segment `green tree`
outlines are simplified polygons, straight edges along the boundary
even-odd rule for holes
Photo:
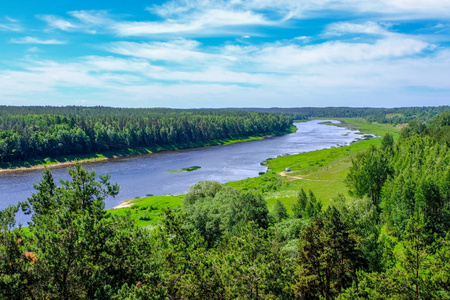
[[[322,206],[321,204],[317,199],[313,192],[310,189],[309,194],[309,199],[306,205],[305,210],[305,216],[308,218],[313,218],[320,214],[322,210]]]
[[[32,286],[39,280],[39,274],[37,274],[35,268],[37,260],[34,247],[30,242],[23,240],[26,232],[20,227],[16,228],[15,218],[15,214],[19,211],[20,205],[16,206],[9,206],[0,213],[0,299],[35,299],[39,296],[38,292],[34,290]]]
[[[303,229],[300,238],[298,262],[294,276],[293,290],[296,296],[301,299],[318,299],[321,297],[325,299],[331,299],[337,296],[343,289],[351,287],[353,283],[357,283],[356,272],[357,271],[366,267],[366,262],[359,249],[360,239],[352,230],[353,224],[346,222],[341,213],[335,207],[330,207],[321,215],[312,220],[312,222]]]
[[[302,218],[304,215],[305,210],[308,202],[308,198],[306,193],[303,188],[299,192],[297,200],[294,204],[292,208],[293,213],[293,217],[298,218]]]
[[[381,191],[384,184],[388,178],[392,173],[392,171],[389,165],[389,157],[384,152],[372,146],[363,153],[357,155],[355,159],[352,160],[352,166],[347,177],[347,183],[352,194],[357,197],[361,197],[368,195],[378,209],[381,196]]]
[[[223,294],[223,286],[214,263],[214,256],[207,250],[205,242],[195,229],[189,222],[185,212],[174,213],[171,209],[167,209],[163,217],[161,231],[158,235],[162,249],[164,272],[164,285],[169,299],[221,299]]]
[[[248,222],[252,221],[258,226],[262,228],[267,229],[269,225],[269,213],[266,202],[263,198],[261,194],[247,193],[241,193],[238,197],[234,198],[231,204],[229,218],[227,223],[227,227],[230,232],[237,231],[244,227]]]
[[[277,221],[280,222],[284,220],[285,219],[289,218],[289,215],[285,206],[281,201],[277,200],[277,203],[275,204],[274,211],[274,215]]]
[[[424,214],[420,212],[416,212],[409,221],[404,240],[399,243],[394,251],[394,264],[384,272],[376,273],[359,273],[359,277],[360,283],[358,287],[353,287],[343,293],[339,299],[344,299],[350,295],[358,295],[353,299],[443,299],[447,299],[449,295],[449,287],[448,282],[449,276],[448,255],[443,253],[449,249],[447,242],[443,238],[440,245],[433,242],[435,237],[427,230]]]
[[[148,258],[152,252],[153,246],[149,232],[144,229],[138,229],[131,219],[122,217],[110,218],[108,213],[104,210],[104,201],[107,197],[117,195],[119,186],[109,182],[109,176],[100,176],[98,181],[95,171],[89,172],[77,164],[74,169],[70,169],[71,180],[60,180],[61,186],[55,185],[51,172],[46,170],[41,181],[35,187],[36,191],[23,206],[27,213],[32,213],[29,234],[21,235],[19,229],[5,232],[16,234],[10,241],[10,247],[13,240],[15,244],[15,251],[19,264],[11,262],[15,267],[14,272],[8,275],[17,280],[7,282],[3,281],[6,287],[3,291],[11,291],[15,289],[15,282],[23,282],[16,291],[17,295],[26,295],[31,299],[98,299],[107,298],[114,294],[125,284],[134,285],[140,282],[155,287],[153,291],[156,295],[162,290],[158,288],[159,280],[158,262]]]
[[[387,133],[383,136],[382,140],[381,147],[383,150],[392,150],[394,143],[393,135],[389,133]]]
[[[292,276],[293,268],[291,261],[287,258],[281,249],[283,245],[278,239],[273,229],[264,229],[257,226],[252,222],[243,226],[239,234],[234,236],[228,236],[215,251],[216,266],[220,275],[221,281],[224,285],[224,299],[290,299],[294,297],[289,286],[289,282]]]

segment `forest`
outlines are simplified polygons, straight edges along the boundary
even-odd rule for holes
[[[244,137],[288,133],[292,123],[291,118],[286,115],[250,112],[211,110],[141,109],[97,107],[22,107],[0,106],[0,163],[20,161],[37,158],[56,157],[78,154],[87,154],[119,149],[184,144],[195,142],[202,144],[212,140],[233,139]]]
[[[281,113],[286,114],[297,120],[307,120],[313,118],[363,118],[373,122],[393,124],[406,123],[413,121],[428,121],[438,114],[442,113],[450,110],[450,106],[440,106],[436,107],[431,106],[427,107],[401,107],[395,108],[345,107],[310,107],[288,108],[238,108],[235,110],[261,112],[270,113]]]
[[[379,146],[371,146],[354,156],[346,181],[351,198],[338,194],[326,205],[310,190],[298,189],[295,203],[289,209],[279,200],[271,212],[259,190],[244,191],[212,181],[201,181],[190,188],[180,207],[165,210],[158,225],[153,227],[138,227],[128,216],[114,216],[104,209],[104,200],[119,193],[119,185],[111,183],[107,175],[96,176],[95,171],[88,172],[79,164],[68,171],[72,179],[56,183],[50,170],[45,170],[28,201],[9,207],[0,213],[0,299],[450,299],[450,112],[445,112],[426,122],[413,121],[403,128],[397,142],[389,132],[383,136]],[[20,210],[31,215],[31,222],[24,228],[15,223],[14,215]]]

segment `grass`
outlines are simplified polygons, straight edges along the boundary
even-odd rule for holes
[[[262,192],[268,204],[269,210],[272,211],[278,199],[285,204],[290,214],[291,208],[297,199],[298,192],[302,188],[306,191],[312,190],[325,207],[340,193],[349,199],[348,189],[345,183],[345,179],[351,166],[352,158],[358,153],[366,149],[371,145],[378,146],[381,142],[381,137],[368,140],[362,140],[345,147],[333,148],[284,156],[273,159],[269,159],[264,163],[269,167],[269,171],[258,177],[226,183],[226,185],[242,191],[249,191]],[[132,200],[134,207],[111,210],[112,214],[128,214],[135,219],[139,226],[146,226],[158,224],[158,217],[164,207],[175,207],[182,204],[183,195],[178,196],[171,196],[149,197]],[[393,133],[394,139],[398,139],[399,133],[402,126],[395,126],[388,124],[371,123],[363,119],[353,118],[340,119],[345,124],[330,124],[334,126],[344,126],[360,130],[362,134],[369,133],[381,136],[387,133]],[[148,208],[140,211],[139,207],[147,207],[152,206],[158,209],[148,211]],[[287,167],[292,169],[283,177],[279,173],[284,172]],[[150,220],[143,220],[149,216]]]
[[[351,128],[357,130],[359,130],[361,134],[374,134],[378,136],[383,136],[387,133],[393,134],[394,140],[398,139],[400,131],[406,124],[393,125],[391,124],[384,124],[373,122],[373,123],[361,118],[338,118],[342,122],[341,124],[329,123],[331,125],[341,127]]]
[[[267,160],[265,163],[268,167],[270,171],[258,177],[228,183],[226,184],[240,190],[253,191],[262,190],[264,197],[268,202],[269,210],[272,210],[278,199],[285,204],[289,212],[291,212],[291,208],[297,199],[298,191],[302,188],[306,191],[311,190],[322,203],[325,207],[329,204],[331,200],[339,194],[342,194],[349,199],[348,189],[346,185],[345,180],[351,166],[352,158],[358,153],[366,149],[371,145],[378,146],[381,142],[381,137],[368,140],[362,140],[345,147],[333,148],[303,153],[295,155],[289,155]],[[342,119],[346,124],[331,124],[337,126],[343,126],[358,129],[363,133],[370,133],[378,136],[382,136],[387,133],[391,133],[397,140],[401,126],[396,126],[384,124],[371,123],[362,119],[351,119]],[[286,177],[278,174],[284,172],[287,167],[291,168],[291,172],[287,172]]]
[[[199,166],[193,166],[189,167],[180,169],[167,171],[167,173],[176,173],[187,172],[191,172],[202,168]]]
[[[141,227],[154,226],[159,223],[160,216],[163,212],[165,208],[174,208],[180,206],[185,195],[180,195],[178,196],[151,196],[143,198],[138,198],[131,200],[132,206],[118,209],[111,209],[107,211],[112,214],[110,215],[124,216],[128,215],[135,220],[136,224]]]

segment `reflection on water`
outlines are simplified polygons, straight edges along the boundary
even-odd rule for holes
[[[338,146],[347,145],[358,137],[355,132],[345,128],[320,124],[323,120],[315,120],[295,124],[299,130],[295,133],[263,140],[250,142],[173,152],[160,153],[135,157],[130,157],[106,162],[85,164],[84,167],[88,169],[95,169],[98,174],[110,173],[112,181],[120,184],[120,192],[117,198],[106,200],[106,208],[114,207],[124,200],[139,197],[143,197],[149,194],[158,195],[180,194],[185,193],[190,186],[201,180],[215,180],[223,183],[258,176],[258,173],[267,169],[259,164],[268,158],[272,158],[285,154],[293,154]],[[40,180],[42,170],[17,173],[0,174],[0,210],[11,204],[26,200],[34,190],[32,184]],[[192,172],[174,173],[168,173],[167,171],[185,168],[191,166],[201,166],[201,169]],[[68,179],[66,169],[52,169],[55,178]],[[24,216],[19,216],[17,220],[23,222],[29,218]]]

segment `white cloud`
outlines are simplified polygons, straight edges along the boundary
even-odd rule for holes
[[[22,31],[22,28],[19,26],[11,24],[0,24],[0,31]]]
[[[66,43],[67,42],[63,41],[52,39],[45,40],[29,36],[27,36],[22,38],[16,39],[11,39],[10,41],[11,43],[22,44],[45,44],[49,45],[51,44],[55,45],[66,44]]]
[[[41,50],[37,47],[31,47],[26,51],[33,52],[38,52]]]
[[[280,106],[330,105],[331,103],[351,105],[387,106],[400,105],[413,105],[418,98],[427,95],[416,91],[408,92],[410,86],[419,86],[436,89],[448,88],[447,79],[450,75],[450,69],[443,67],[450,65],[450,52],[442,51],[435,56],[424,58],[405,58],[394,60],[366,60],[355,63],[342,62],[318,63],[304,66],[289,74],[275,71],[271,72],[255,72],[254,67],[246,72],[234,72],[227,69],[213,67],[195,72],[184,72],[169,68],[155,67],[144,60],[136,59],[120,59],[112,57],[87,57],[75,63],[61,64],[46,61],[35,62],[35,66],[21,72],[15,71],[1,72],[0,95],[3,99],[19,99],[27,95],[33,95],[33,99],[45,97],[47,104],[50,99],[70,97],[66,90],[64,95],[58,92],[59,87],[90,89],[90,93],[75,98],[84,97],[92,104],[106,104],[100,99],[107,99],[107,105],[122,106],[216,107],[233,106],[273,106],[274,99],[279,99],[276,104]],[[443,96],[437,92],[428,104],[437,105],[445,103]],[[168,80],[169,84],[159,81]]]
[[[284,19],[294,11],[298,10],[300,6],[300,1],[284,0],[247,0],[243,1],[239,0],[228,1],[218,0],[176,0],[172,1],[168,1],[160,5],[155,5],[148,8],[149,11],[161,17],[166,18],[182,17],[188,15],[195,14],[201,11],[221,10],[226,11],[263,11],[272,10],[278,19]]]
[[[307,18],[329,14],[332,11],[337,11],[357,14],[361,13],[380,14],[386,14],[390,18],[394,19],[399,18],[425,19],[430,18],[446,18],[450,16],[450,2],[447,0],[301,0],[237,0],[233,1],[213,0],[175,0],[166,2],[161,5],[156,5],[149,8],[151,12],[166,18],[188,14],[194,11],[210,9],[212,7],[231,10],[270,11],[271,17],[278,17],[282,16],[280,20],[284,21],[293,18]]]
[[[83,11],[83,10],[67,12],[73,19],[69,20],[56,16],[49,15],[37,16],[41,19],[47,22],[50,27],[66,31],[79,31],[91,33],[104,32],[111,32],[120,36],[146,36],[167,34],[192,35],[209,35],[228,34],[237,35],[236,27],[252,25],[274,25],[274,23],[265,19],[263,15],[249,10],[230,10],[211,7],[210,9],[204,10],[200,10],[175,18],[167,19],[163,21],[127,21],[119,20],[117,16],[112,16],[108,12],[100,10]]]
[[[0,21],[0,31],[7,31],[18,32],[23,31],[23,27],[21,25],[18,20],[12,18],[7,16],[5,16],[6,23],[5,21]]]
[[[107,24],[111,22],[111,18],[106,11],[100,10],[96,10],[86,11],[81,10],[77,11],[72,11],[68,13],[79,20],[83,23],[96,25]]]
[[[90,104],[103,104],[99,98],[111,100],[107,105],[155,105],[158,101],[166,106],[185,106],[211,107],[212,100],[217,100],[217,106],[272,106],[276,99],[278,106],[330,105],[329,99],[337,99],[340,104],[353,105],[369,104],[387,106],[392,103],[389,97],[398,97],[406,100],[425,95],[409,89],[418,86],[434,91],[449,89],[448,80],[450,73],[450,52],[443,48],[439,48],[420,36],[410,36],[389,31],[389,26],[374,22],[340,22],[329,25],[321,37],[332,37],[337,40],[312,44],[306,44],[315,37],[303,36],[304,32],[298,31],[298,37],[264,44],[250,44],[251,39],[241,43],[245,46],[227,41],[224,45],[206,46],[198,41],[178,37],[184,34],[221,34],[235,27],[256,24],[273,24],[273,18],[266,17],[264,9],[276,3],[270,0],[250,1],[225,1],[213,10],[214,1],[196,1],[201,5],[198,11],[193,8],[183,9],[167,6],[165,11],[154,8],[153,12],[170,19],[160,22],[130,22],[118,21],[103,11],[74,11],[69,13],[71,20],[66,20],[52,16],[42,17],[53,28],[69,31],[101,30],[128,36],[149,36],[153,34],[170,33],[156,37],[164,41],[131,42],[127,41],[109,43],[100,48],[109,52],[108,56],[89,56],[69,59],[65,62],[33,60],[22,61],[22,71],[15,65],[9,70],[0,71],[0,99],[11,99],[43,97],[69,99],[71,91]],[[10,40],[17,43],[55,44],[63,42],[51,39],[47,40],[29,37]],[[347,40],[347,34],[362,36],[371,35],[369,39]],[[295,5],[287,6],[278,13],[294,12]],[[233,34],[244,37],[251,32],[236,30]],[[302,1],[303,12],[312,3]],[[442,95],[435,92],[436,99],[443,99]],[[318,0],[317,8],[327,1]],[[310,102],[295,102],[306,98]],[[379,96],[387,102],[376,101]],[[186,6],[195,2],[186,0]],[[367,102],[357,102],[363,98]]]
[[[347,105],[358,105],[357,99],[363,97],[367,103],[382,95],[386,100],[390,97],[413,98],[421,93],[407,91],[410,86],[421,86],[436,90],[448,88],[447,79],[450,75],[450,58],[450,51],[438,50],[435,55],[424,57],[418,56],[431,45],[411,39],[385,37],[374,43],[356,43],[330,42],[312,46],[284,45],[277,43],[258,46],[227,46],[217,53],[203,53],[198,42],[183,40],[159,45],[155,43],[123,43],[116,45],[135,50],[136,54],[128,58],[88,56],[71,63],[59,63],[52,61],[30,61],[27,68],[22,71],[1,71],[0,94],[4,100],[27,95],[46,95],[57,98],[59,88],[90,89],[90,104],[103,104],[94,98],[100,90],[111,101],[109,105],[122,106],[124,102],[131,106],[140,104],[157,105],[158,101],[164,101],[166,106],[183,106],[179,100],[189,101],[189,106],[215,106],[211,100],[221,101],[216,106],[273,106],[273,99],[280,99],[277,106],[330,105],[326,99],[336,99]],[[170,65],[155,66],[147,60],[170,60],[170,55],[179,55],[174,61],[191,66],[190,70]],[[210,56],[217,61],[217,57],[237,57],[229,64],[204,64],[203,58]],[[139,51],[158,46],[182,52],[173,52],[169,55],[151,52],[140,55]],[[380,106],[388,106],[393,102],[370,102]],[[296,99],[309,99],[297,105]],[[151,97],[155,102],[147,102]]]
[[[344,12],[348,15],[368,14],[375,20],[450,18],[450,0],[301,0],[235,0],[231,1],[219,0],[173,0],[148,8],[149,12],[162,18],[162,21],[125,21],[122,16],[114,16],[103,10],[94,10],[86,11],[82,10],[67,12],[73,19],[65,19],[57,16],[45,15],[38,17],[47,22],[50,27],[66,31],[81,31],[93,34],[99,32],[110,32],[120,36],[160,36],[169,35],[173,37],[232,35],[239,35],[258,34],[254,26],[287,26],[286,20],[295,19],[310,18],[328,16],[336,12]],[[343,23],[332,25],[328,30],[329,34],[339,35],[345,33],[351,33],[384,34],[387,29],[374,22],[359,24]],[[11,29],[12,24],[0,24],[0,29]]]
[[[161,22],[117,22],[112,27],[119,36],[140,36],[160,34],[187,33],[202,35],[214,35],[227,33],[226,28],[238,26],[255,25],[270,25],[273,23],[266,20],[262,15],[254,13],[250,11],[230,11],[218,9],[212,9],[199,12],[176,19],[171,19]]]
[[[381,0],[377,1],[377,5],[376,9],[381,12],[385,13],[389,13],[403,15],[409,15],[416,18],[444,17],[450,16],[450,2],[447,0]]]
[[[255,69],[262,72],[272,71],[273,72],[280,72],[297,73],[302,68],[306,66],[315,66],[325,64],[340,64],[344,63],[353,64],[358,64],[364,61],[369,61],[390,60],[422,54],[426,50],[433,50],[435,46],[419,40],[406,37],[394,36],[389,36],[372,43],[354,43],[338,41],[328,42],[318,44],[302,46],[295,44],[282,44],[280,43],[268,44],[261,47],[249,46],[244,47],[240,46],[229,46],[224,48],[223,53],[227,55],[237,57],[239,61],[243,60],[252,64]]]
[[[82,59],[80,65],[80,69],[86,69],[87,72],[91,71],[100,72],[127,72],[132,73],[141,74],[152,71],[161,71],[161,68],[151,65],[147,60],[137,59],[130,58],[126,59],[109,56],[108,57],[96,56],[89,56]]]
[[[332,36],[337,36],[350,33],[355,33],[385,35],[391,33],[387,29],[379,25],[378,23],[370,21],[362,24],[358,24],[347,22],[343,22],[333,23],[328,26],[325,34]]]
[[[67,31],[76,30],[79,26],[60,17],[51,15],[40,15],[37,17],[45,21],[50,27],[62,30],[63,31]]]
[[[192,40],[183,40],[185,39],[168,42],[152,42],[146,43],[124,42],[119,42],[113,43],[105,48],[112,53],[148,59],[152,61],[162,61],[180,63],[184,63],[187,65],[193,65],[195,69],[197,63],[205,64],[209,64],[213,61],[216,65],[222,62],[236,61],[236,57],[221,54],[219,53],[210,53],[205,50],[200,48],[200,43]]]
[[[8,16],[5,16],[5,19],[10,22],[13,23],[17,23],[20,21],[17,19],[15,19]]]

